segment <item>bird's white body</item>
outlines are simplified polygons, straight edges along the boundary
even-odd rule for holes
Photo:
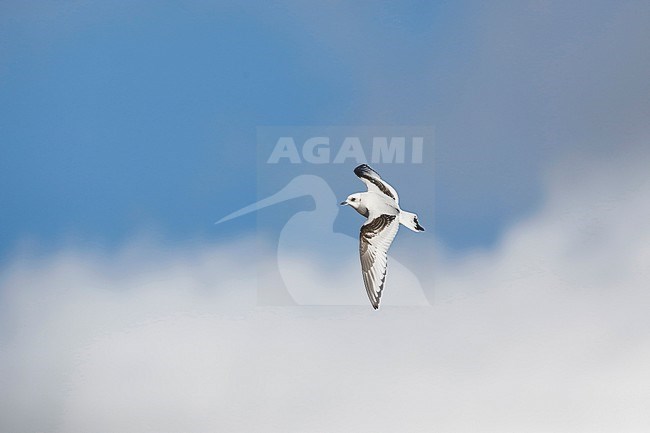
[[[423,231],[418,229],[415,220],[418,216],[410,212],[404,211],[399,207],[399,204],[392,199],[383,195],[372,192],[358,193],[350,195],[347,199],[354,198],[358,199],[353,202],[348,202],[349,205],[354,208],[357,212],[371,220],[380,215],[385,214],[395,215],[399,217],[399,223],[413,231]]]

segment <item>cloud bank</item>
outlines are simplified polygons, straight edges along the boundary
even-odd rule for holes
[[[547,175],[544,204],[532,215],[510,228],[495,248],[452,257],[439,246],[435,281],[426,282],[432,303],[429,308],[387,307],[377,313],[366,307],[259,307],[256,303],[256,265],[269,266],[273,261],[272,248],[260,252],[261,263],[250,262],[250,253],[260,245],[247,239],[225,244],[165,251],[137,241],[114,256],[71,248],[40,259],[20,254],[3,270],[0,282],[0,431],[15,432],[133,432],[296,431],[390,432],[394,431],[505,432],[611,432],[642,431],[650,428],[647,400],[650,383],[650,329],[648,284],[650,280],[650,182],[645,171],[650,159],[639,153],[586,161],[577,158],[559,165]],[[349,290],[360,290],[359,281],[351,281]],[[430,258],[423,258],[420,266],[430,266]]]

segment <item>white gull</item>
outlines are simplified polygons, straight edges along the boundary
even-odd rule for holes
[[[341,205],[348,205],[352,207],[360,214],[367,218],[360,230],[359,241],[359,248],[363,279],[367,294],[374,309],[378,309],[386,278],[387,264],[387,252],[401,224],[416,232],[424,231],[424,228],[420,225],[416,214],[402,210],[399,205],[399,198],[395,189],[381,178],[377,173],[365,163],[355,168],[354,172],[367,186],[368,192],[351,194]]]

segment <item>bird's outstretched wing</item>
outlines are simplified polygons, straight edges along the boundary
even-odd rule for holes
[[[373,192],[384,195],[394,200],[398,205],[399,201],[398,195],[395,189],[381,178],[378,173],[366,164],[358,165],[354,170],[354,172],[366,185],[369,192]]]
[[[360,245],[359,247],[363,279],[369,299],[374,309],[378,309],[386,277],[387,263],[387,252],[399,228],[399,220],[396,215],[381,214],[370,221],[370,219],[361,227],[360,234]]]

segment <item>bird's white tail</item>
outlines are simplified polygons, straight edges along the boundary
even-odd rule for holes
[[[406,227],[413,231],[419,232],[425,230],[419,223],[417,215],[413,213],[402,210],[399,215],[399,222]]]

